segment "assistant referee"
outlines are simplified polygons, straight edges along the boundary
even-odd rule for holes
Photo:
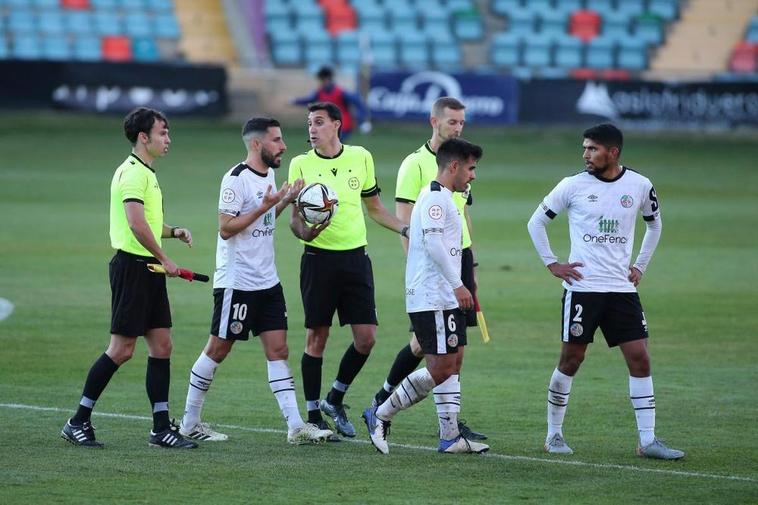
[[[127,115],[124,122],[124,132],[133,147],[130,156],[115,170],[110,189],[110,239],[116,253],[110,261],[109,269],[112,300],[111,339],[107,349],[90,368],[77,411],[66,423],[61,433],[62,438],[77,446],[102,447],[102,443],[97,441],[90,418],[94,405],[119,367],[133,356],[137,337],[144,336],[149,350],[146,377],[146,387],[153,413],[153,427],[148,440],[150,445],[171,448],[196,448],[197,444],[182,437],[174,424],[169,421],[168,404],[172,343],[170,330],[172,323],[165,276],[149,272],[148,263],[161,263],[170,277],[178,276],[178,267],[161,248],[161,238],[177,238],[191,246],[193,237],[188,229],[166,225],[163,219],[163,198],[153,165],[154,161],[168,153],[170,142],[168,121],[162,112],[146,108],[137,108]]]

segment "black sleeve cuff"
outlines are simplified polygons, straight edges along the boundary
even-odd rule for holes
[[[550,220],[554,219],[557,215],[556,213],[549,209],[545,212],[545,213]]]
[[[375,185],[375,186],[367,190],[363,190],[361,193],[361,197],[365,198],[367,197],[371,197],[377,195],[379,195],[381,191],[378,185]]]
[[[656,218],[656,216],[652,215],[650,216],[643,216],[643,220],[647,222],[654,221]]]
[[[415,200],[406,199],[404,198],[396,197],[395,200],[396,202],[400,203],[415,204]]]
[[[123,200],[123,203],[134,202],[144,205],[144,201],[140,199],[134,198],[128,198]]]

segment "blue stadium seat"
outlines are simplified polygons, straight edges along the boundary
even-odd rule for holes
[[[77,60],[86,61],[98,61],[102,59],[101,41],[98,37],[90,36],[82,36],[75,39],[73,46],[73,58]]]
[[[522,43],[522,36],[509,32],[502,32],[494,35],[490,49],[490,60],[493,65],[504,67],[514,67],[519,65],[521,61]]]
[[[509,32],[517,34],[533,34],[536,30],[536,24],[537,18],[534,12],[526,9],[511,12],[508,16],[508,28]]]
[[[358,33],[354,31],[345,31],[338,34],[336,38],[336,59],[341,68],[352,67],[356,67],[360,64],[361,56]]]
[[[411,11],[415,13],[415,7],[414,3],[410,0],[384,0],[383,4],[386,10],[390,13],[398,13],[402,14],[404,12]]]
[[[601,14],[602,20],[602,33],[607,34],[611,32],[623,32],[624,34],[628,34],[634,17],[627,12],[615,10],[610,10]]]
[[[647,66],[647,45],[640,39],[629,38],[621,42],[618,49],[618,67],[624,69],[634,71],[644,70]]]
[[[569,16],[575,11],[583,9],[584,5],[583,0],[558,0],[556,2],[555,9],[568,15]]]
[[[475,3],[471,0],[447,0],[447,8],[449,12],[453,14],[461,12],[466,12],[471,11],[475,9]]]
[[[272,32],[269,33],[269,44],[273,60],[278,65],[298,65],[302,64],[302,58],[303,58],[299,35],[295,31],[287,30],[288,31]]]
[[[569,35],[567,35],[557,40],[555,48],[555,53],[554,58],[556,67],[563,68],[579,68],[583,66],[583,61],[582,57],[583,49],[583,45],[582,41]]]
[[[660,22],[656,18],[640,17],[635,25],[634,38],[639,39],[650,45],[654,45],[656,46],[661,44],[663,40],[663,30]]]
[[[586,64],[587,68],[600,69],[614,68],[615,62],[615,40],[601,36],[590,41],[586,48]]]
[[[396,32],[419,31],[419,26],[417,14],[412,8],[408,11],[394,11],[389,17],[391,30]]]
[[[99,10],[105,10],[113,12],[118,6],[117,0],[90,0],[90,4],[94,9]]]
[[[123,34],[123,29],[120,17],[115,12],[103,10],[99,10],[94,13],[94,25],[96,33],[102,36],[115,35],[119,35]]]
[[[386,15],[385,11],[379,7],[373,7],[359,12],[358,15],[360,29],[366,31],[382,31],[387,29]]]
[[[747,42],[754,43],[758,43],[758,27],[750,27],[746,34],[745,39]]]
[[[0,37],[0,60],[4,59],[8,59],[10,54],[7,41],[2,37]]]
[[[408,44],[409,45],[400,44],[399,48],[400,54],[400,60],[403,65],[412,70],[428,68],[430,63],[429,51],[426,45]]]
[[[592,10],[598,13],[602,16],[608,11],[614,8],[613,4],[613,0],[586,0],[586,7],[588,10]]]
[[[33,7],[33,0],[5,0],[6,5],[11,8],[23,8],[25,9]]]
[[[423,33],[426,38],[429,42],[433,44],[438,43],[444,44],[457,43],[457,42],[452,32],[447,28],[445,29],[436,30],[432,31],[424,31]]]
[[[39,12],[38,19],[38,32],[49,35],[63,35],[66,31],[64,24],[64,18],[62,13],[58,11],[46,11]]]
[[[57,10],[60,6],[60,0],[33,0],[31,3],[37,8],[41,10]]]
[[[37,31],[37,20],[35,15],[31,11],[23,9],[25,10],[12,10],[9,15],[7,21],[7,27],[9,32],[19,35],[30,34]]]
[[[648,9],[648,13],[654,14],[667,21],[670,21],[676,18],[678,14],[679,4],[678,0],[649,0]]]
[[[437,68],[444,69],[454,69],[460,66],[462,57],[461,50],[458,44],[454,43],[438,43],[432,45],[432,61]]]
[[[148,9],[154,12],[172,12],[174,9],[174,4],[172,0],[149,0],[147,5]]]
[[[272,17],[266,19],[266,24],[265,28],[267,33],[272,33],[284,31],[292,31],[292,25],[289,16],[284,17]]]
[[[453,17],[453,31],[460,40],[465,41],[477,41],[482,39],[484,35],[484,27],[480,16],[477,14],[475,15],[457,15]]]
[[[148,37],[137,37],[132,39],[132,49],[134,60],[142,62],[151,62],[158,61],[160,57],[159,49],[155,40]]]
[[[265,1],[264,4],[264,16],[267,20],[272,17],[290,16],[290,10],[289,5],[283,2],[275,1]]]
[[[384,69],[394,69],[397,65],[398,57],[396,48],[394,44],[390,45],[380,45],[372,47],[371,54],[372,54],[373,66]]]
[[[41,59],[42,53],[41,41],[38,37],[30,35],[19,35],[14,38],[13,45],[11,49],[11,56],[18,59],[30,60]]]
[[[624,0],[617,3],[617,10],[626,14],[630,17],[635,17],[641,15],[645,12],[644,0]]]
[[[151,19],[144,12],[128,12],[124,18],[125,33],[131,37],[148,37],[154,34]]]
[[[491,10],[495,13],[504,16],[509,17],[513,13],[522,10],[523,6],[521,0],[493,0],[491,6]]]
[[[533,36],[526,40],[523,52],[523,65],[531,67],[549,67],[552,63],[552,50],[553,40],[548,36]]]
[[[65,14],[65,22],[68,32],[75,35],[90,34],[94,32],[92,14],[87,11],[70,11]]]
[[[175,39],[179,39],[180,35],[180,28],[174,14],[161,14],[155,16],[153,20],[154,24],[154,35],[160,38]]]
[[[569,12],[558,9],[544,12],[540,14],[540,31],[543,33],[549,33],[557,36],[558,35],[567,33],[567,29],[569,16]]]
[[[72,53],[68,40],[64,36],[56,35],[58,36],[45,37],[42,41],[42,56],[44,59],[60,61],[71,59]]]
[[[122,8],[124,12],[128,13],[133,12],[142,12],[146,10],[149,1],[143,0],[119,0],[119,3]]]
[[[420,21],[423,30],[428,33],[439,30],[450,30],[450,17],[447,11],[443,9],[436,10],[422,9],[419,13]]]

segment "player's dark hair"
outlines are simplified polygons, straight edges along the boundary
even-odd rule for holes
[[[606,148],[609,149],[613,147],[617,147],[619,152],[619,158],[623,147],[623,133],[615,126],[608,123],[603,123],[587,129],[583,132],[583,138],[589,139],[602,145]]]
[[[252,117],[244,125],[242,129],[242,136],[244,137],[251,133],[256,133],[265,134],[269,127],[279,127],[281,126],[278,120],[268,117]]]
[[[133,110],[125,117],[124,124],[124,131],[125,135],[132,145],[136,145],[138,134],[142,132],[149,134],[156,120],[164,123],[166,128],[169,128],[169,123],[165,116],[162,112],[152,109],[144,107],[140,107]]]
[[[437,99],[434,103],[432,107],[432,116],[436,117],[440,117],[443,113],[445,108],[448,108],[452,110],[465,110],[465,105],[461,101],[455,98],[445,96]]]
[[[436,159],[439,170],[442,170],[449,165],[449,163],[455,160],[465,162],[472,158],[478,161],[482,157],[483,151],[481,147],[465,140],[461,138],[452,138],[443,142],[438,149],[436,155]]]
[[[320,68],[316,74],[316,77],[321,80],[326,79],[333,79],[334,73],[331,67],[327,66],[324,66]]]

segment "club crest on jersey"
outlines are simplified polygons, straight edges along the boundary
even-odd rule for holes
[[[360,183],[357,177],[350,177],[348,181],[348,185],[350,189],[355,190],[359,189]]]
[[[243,328],[242,322],[238,321],[233,321],[229,326],[229,328],[232,333],[236,335],[241,333]]]
[[[623,195],[620,200],[621,205],[625,208],[629,208],[633,205],[634,201],[632,197],[629,195]]]
[[[230,203],[234,200],[236,195],[232,189],[227,188],[223,190],[222,195],[222,201],[226,203]]]
[[[579,323],[574,323],[570,326],[569,330],[572,336],[577,337],[581,336],[583,333],[583,326]]]
[[[457,334],[452,333],[454,334],[450,334],[447,338],[447,345],[450,347],[456,347],[458,344],[458,338]]]
[[[429,216],[433,219],[437,220],[442,218],[444,213],[443,212],[442,208],[438,205],[434,205],[429,208]]]
[[[273,220],[272,217],[272,213],[270,212],[266,214],[265,214],[263,222],[264,227],[265,226],[271,226]]]

